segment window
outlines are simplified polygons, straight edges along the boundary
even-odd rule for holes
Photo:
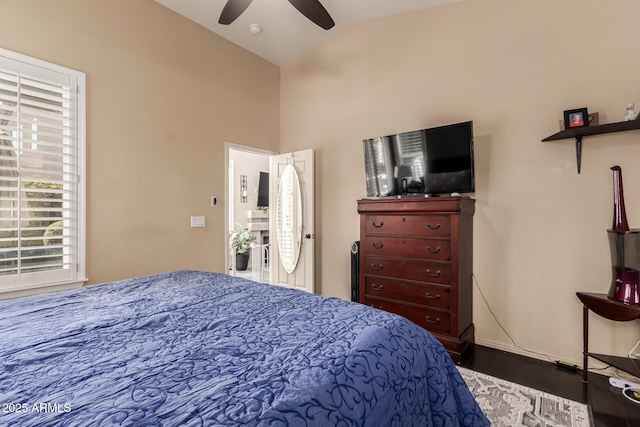
[[[84,74],[52,64],[0,49],[0,293],[47,287],[67,287],[80,284],[84,281],[85,263],[85,78]]]

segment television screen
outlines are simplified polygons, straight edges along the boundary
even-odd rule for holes
[[[466,193],[475,192],[473,146],[473,121],[459,123],[363,140],[367,191],[367,197],[374,197],[406,195],[434,195],[450,193]]]
[[[265,172],[260,172],[258,190],[257,207],[269,207],[269,173]]]

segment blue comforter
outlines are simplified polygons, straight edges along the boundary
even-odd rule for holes
[[[403,318],[355,303],[262,284],[217,273],[178,271],[88,287],[72,291],[0,302],[0,426],[323,426],[481,426],[489,425],[444,348],[429,333]]]

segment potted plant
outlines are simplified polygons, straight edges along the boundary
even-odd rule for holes
[[[236,270],[242,271],[246,270],[251,249],[251,244],[257,239],[254,235],[250,233],[248,229],[237,223],[240,229],[236,230],[230,232],[230,247],[235,251],[236,257]]]

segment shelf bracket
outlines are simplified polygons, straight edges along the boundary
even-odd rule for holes
[[[577,173],[580,174],[581,170],[582,145],[582,133],[578,132],[575,137],[576,151],[577,169]]]

